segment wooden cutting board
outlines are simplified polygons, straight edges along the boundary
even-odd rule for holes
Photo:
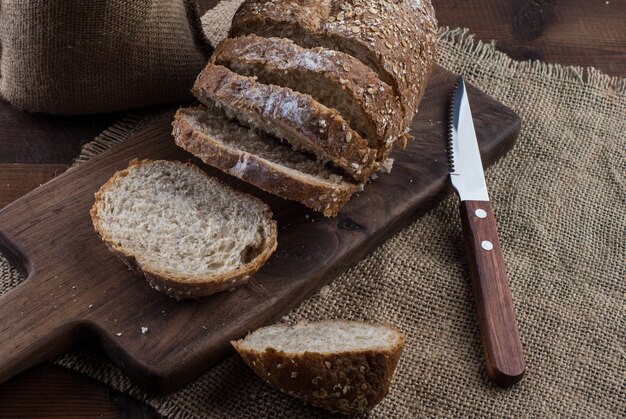
[[[52,359],[79,344],[99,346],[115,364],[146,390],[157,393],[171,392],[207,370],[230,351],[229,341],[276,320],[371,251],[449,193],[445,149],[447,103],[455,82],[455,76],[441,68],[436,68],[412,127],[413,140],[404,151],[394,151],[395,163],[391,174],[382,174],[351,200],[338,217],[328,219],[298,204],[266,194],[206,166],[200,166],[230,184],[259,196],[271,206],[279,225],[278,248],[268,262],[245,287],[195,301],[178,302],[151,289],[145,280],[133,274],[109,252],[94,231],[89,215],[94,193],[115,171],[126,167],[132,158],[166,159],[199,162],[174,145],[171,135],[171,116],[143,130],[114,148],[52,180],[0,211],[0,249],[28,278],[18,286],[0,297],[0,383],[40,361]],[[512,147],[520,127],[520,119],[509,109],[474,88],[470,88],[470,98],[484,164],[489,165]]]

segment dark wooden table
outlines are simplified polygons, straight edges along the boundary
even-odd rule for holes
[[[595,67],[610,75],[626,77],[626,0],[597,1],[581,0],[558,1],[552,0],[432,0],[441,25],[467,27],[481,40],[496,40],[496,47],[516,59],[536,59],[563,64]],[[19,112],[0,100],[0,208],[66,170],[78,153],[81,146],[120,118],[122,114],[112,114],[78,117],[60,117]],[[89,378],[49,363],[43,363],[0,385],[0,417],[126,417],[139,418],[156,416],[152,409]],[[201,7],[204,11],[216,4],[218,0],[200,0]]]

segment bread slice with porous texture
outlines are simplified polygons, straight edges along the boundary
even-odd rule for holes
[[[117,172],[97,192],[90,212],[95,230],[112,252],[137,273],[143,274],[154,289],[177,299],[197,298],[242,285],[267,261],[277,246],[277,228],[269,207],[259,199],[233,189],[193,165],[170,161],[133,160],[126,169]]]
[[[266,327],[256,330],[243,339],[230,342],[248,365],[265,381],[279,390],[299,398],[312,405],[345,414],[362,413],[369,410],[387,395],[393,375],[404,345],[404,335],[393,326],[353,321],[336,320],[312,323],[300,323],[292,326],[283,324]]]
[[[285,87],[312,96],[315,100],[328,107],[336,109],[349,123],[352,128],[368,141],[369,146],[378,150],[378,161],[384,159],[394,141],[404,133],[404,128],[396,121],[401,115],[402,111],[391,87],[380,80],[374,71],[353,57],[342,52],[321,48],[307,49],[299,46],[290,40],[282,38],[265,38],[254,35],[222,40],[211,59],[214,64],[222,65],[239,74],[249,76],[256,76],[260,82]]]
[[[356,180],[363,182],[379,167],[376,158],[377,150],[369,147],[365,139],[351,129],[348,123],[336,110],[328,108],[316,101],[309,95],[296,92],[288,88],[260,83],[253,77],[239,75],[223,66],[209,63],[197,78],[193,88],[194,95],[203,103],[220,108],[229,117],[237,120],[245,125],[270,134],[290,143],[294,149],[310,152],[322,160],[331,162]]]
[[[226,118],[218,110],[200,106],[193,108],[179,109],[175,116],[173,127],[173,134],[176,144],[201,159],[206,163],[266,191],[287,199],[297,201],[329,217],[337,215],[338,211],[344,206],[358,187],[356,183],[348,181],[342,176],[328,169],[324,165],[293,149],[289,145],[281,143],[278,139],[265,136]]]

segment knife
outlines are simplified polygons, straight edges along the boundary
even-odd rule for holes
[[[498,238],[495,218],[489,199],[477,140],[464,79],[462,74],[458,79],[451,105],[448,138],[448,152],[451,182],[460,199],[460,211],[468,254],[478,320],[484,351],[488,376],[496,384],[502,386],[510,386],[520,381],[525,374],[525,362],[507,277],[506,269]]]

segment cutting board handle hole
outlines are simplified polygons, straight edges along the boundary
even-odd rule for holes
[[[6,259],[12,267],[18,271],[22,278],[20,282],[27,278],[32,270],[29,262],[25,255],[25,253],[0,230],[0,255]]]

